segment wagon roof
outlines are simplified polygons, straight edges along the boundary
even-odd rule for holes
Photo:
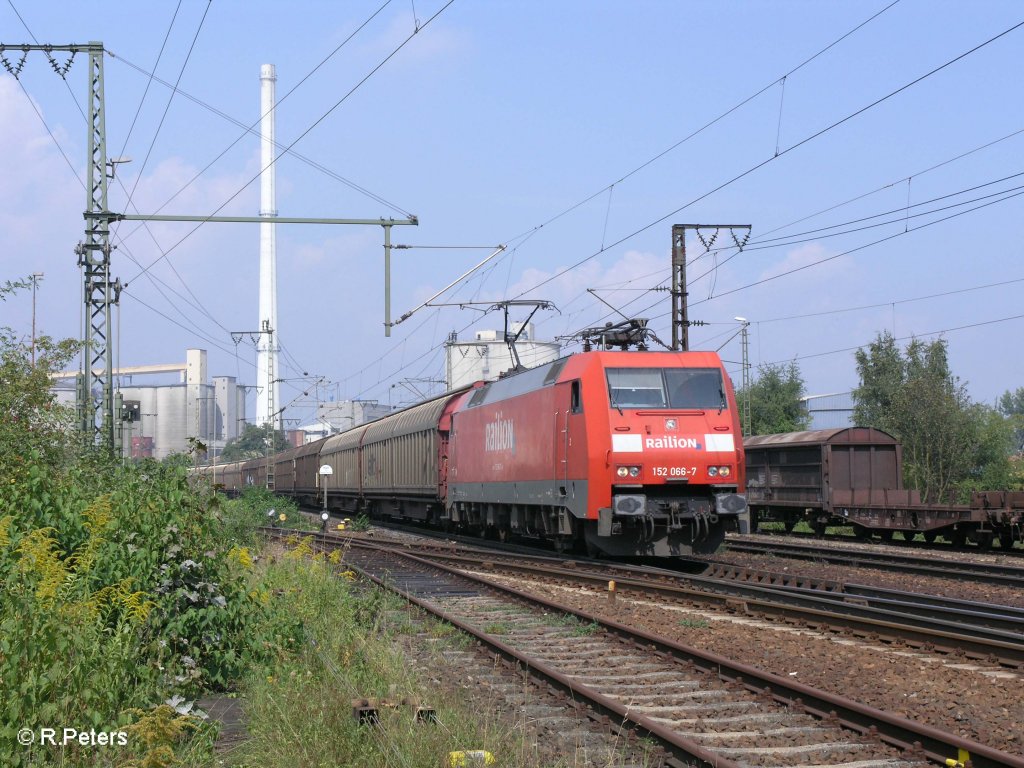
[[[883,444],[890,445],[899,443],[895,437],[879,429],[867,427],[848,427],[840,428],[751,436],[744,438],[744,447],[748,448],[798,444],[803,445],[828,444]]]

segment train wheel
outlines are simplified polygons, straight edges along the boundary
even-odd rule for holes
[[[966,533],[960,530],[954,530],[949,536],[952,545],[957,548],[962,548],[966,542]]]
[[[916,535],[916,531],[902,531],[902,536],[905,541],[909,542],[913,541]]]
[[[935,542],[937,535],[935,531],[928,531],[923,534],[926,543],[931,544]]]
[[[983,551],[988,551],[992,546],[994,535],[991,531],[977,532],[977,544],[979,549]]]
[[[796,521],[791,519],[784,520],[784,528],[786,533],[792,533],[796,523]]]
[[[826,523],[818,521],[814,521],[810,524],[815,535],[820,537],[824,535],[826,530]]]
[[[856,525],[852,528],[854,528],[854,536],[860,540],[864,540],[869,539],[871,534],[869,530],[862,526]]]
[[[1013,547],[1014,541],[1012,533],[1008,532],[1002,532],[999,536],[1000,547],[1005,550],[1009,550]]]

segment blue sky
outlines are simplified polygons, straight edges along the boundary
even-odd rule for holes
[[[717,349],[730,362],[741,358],[734,316],[750,318],[753,363],[798,362],[810,394],[847,391],[857,383],[852,350],[886,329],[900,338],[946,332],[952,367],[983,403],[1024,384],[1020,338],[1024,326],[1021,199],[1024,114],[1019,82],[1023,26],[869,108],[863,109],[1023,21],[1020,2],[912,0],[865,2],[629,2],[418,0],[327,2],[10,2],[0,3],[0,43],[104,42],[109,154],[133,157],[110,189],[111,210],[133,207],[152,213],[200,173],[162,212],[257,214],[259,140],[196,101],[250,125],[259,119],[259,65],[277,65],[278,107],[277,141],[376,195],[371,198],[289,154],[277,161],[279,215],[379,218],[416,213],[420,226],[394,228],[394,242],[425,246],[510,246],[504,254],[442,298],[450,302],[529,297],[551,300],[560,310],[535,316],[539,337],[551,339],[612,318],[588,288],[629,313],[649,317],[662,338],[668,339],[669,294],[645,290],[667,284],[672,223],[751,223],[747,249],[705,250],[690,239],[691,316],[709,324],[691,331],[691,347]],[[283,226],[278,227],[279,327],[290,419],[309,416],[303,372],[330,380],[318,397],[404,400],[410,396],[399,380],[443,378],[443,342],[450,332],[500,327],[501,317],[457,308],[423,309],[384,338],[381,229]],[[0,72],[0,212],[5,236],[0,280],[44,272],[37,305],[40,327],[53,336],[79,336],[81,283],[73,248],[82,237],[87,129],[75,101],[85,103],[87,56],[77,57],[64,83],[35,52],[17,80]],[[112,273],[130,284],[122,298],[119,351],[124,366],[180,361],[187,346],[208,349],[211,372],[254,381],[253,347],[233,345],[229,331],[252,329],[257,323],[258,227],[247,225],[151,224],[122,223]],[[394,258],[392,314],[399,316],[464,272],[489,250],[398,250]],[[32,302],[27,292],[2,304],[2,323],[29,334]],[[147,78],[155,66],[158,79],[178,84],[187,97]]]

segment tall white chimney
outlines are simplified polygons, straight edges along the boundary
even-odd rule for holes
[[[257,402],[255,418],[257,425],[265,425],[281,407],[279,393],[277,357],[278,343],[276,257],[276,225],[270,221],[260,224],[260,257],[259,330],[270,329],[270,334],[263,333],[259,336],[257,367]],[[261,87],[261,191],[260,216],[270,220],[277,215],[274,165],[275,119],[274,115],[276,72],[274,64],[261,65],[260,77]],[[279,425],[282,419],[278,415],[273,421]]]

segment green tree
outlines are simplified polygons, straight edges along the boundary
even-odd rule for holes
[[[768,364],[759,366],[757,377],[750,386],[751,434],[774,434],[806,430],[809,424],[809,417],[802,399],[805,392],[805,386],[798,367],[794,361],[787,364],[774,365]],[[747,393],[741,388],[737,393],[737,400],[741,408]]]
[[[51,373],[62,370],[69,364],[79,348],[78,343],[70,340],[58,342],[46,336],[36,338],[36,362],[32,364],[29,346],[7,327],[0,329],[0,471],[4,478],[14,479],[29,456],[36,454],[46,465],[53,466],[63,462],[74,448],[74,441],[67,439],[73,427],[73,409],[59,405],[51,391]],[[0,303],[16,291],[32,285],[26,281],[6,281],[0,288]]]
[[[974,490],[1021,490],[1021,480],[1014,478],[1014,464],[1011,460],[1015,451],[1015,432],[1013,420],[1005,416],[997,409],[981,404],[975,404],[972,408],[972,416],[977,429],[978,447],[974,460],[974,466],[967,479],[960,483],[961,496],[966,496],[967,492]]]
[[[242,435],[228,443],[224,448],[219,457],[221,461],[233,461],[264,456],[273,433],[273,444],[270,452],[275,453],[285,450],[289,447],[284,432],[280,430],[272,430],[269,425],[257,426],[250,424],[246,424]]]
[[[1013,392],[1007,391],[999,398],[997,406],[999,412],[1011,422],[1014,435],[1014,452],[1018,454],[1024,454],[1024,387],[1019,387]]]
[[[904,479],[907,486],[921,491],[923,497],[930,500],[946,500],[958,491],[960,496],[987,483],[999,483],[1009,476],[1009,434],[1004,419],[992,409],[972,403],[965,386],[949,369],[947,343],[941,339],[928,343],[914,338],[902,352],[891,335],[885,331],[865,350],[858,350],[855,355],[860,382],[855,392],[854,421],[859,425],[876,427],[894,435],[903,445]]]

